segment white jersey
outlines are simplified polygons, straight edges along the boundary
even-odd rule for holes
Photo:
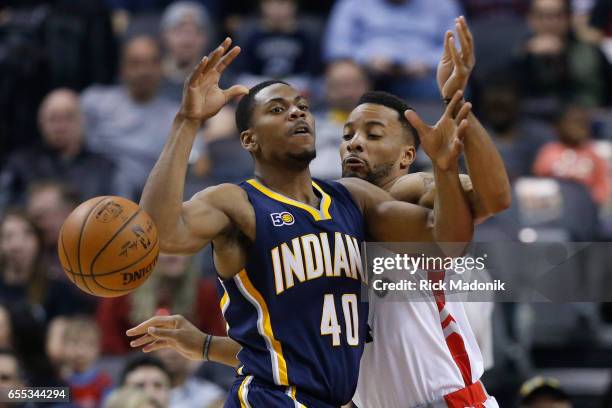
[[[366,344],[361,361],[357,390],[353,400],[359,408],[381,407],[390,408],[407,408],[418,407],[441,401],[445,395],[461,389],[479,380],[484,370],[483,358],[461,302],[440,303],[441,311],[435,300],[417,300],[403,292],[388,292],[384,298],[370,291],[368,320],[373,341]],[[491,396],[484,406],[497,407],[495,399]],[[400,281],[391,275],[386,275],[387,280]],[[466,351],[458,354],[457,349]]]

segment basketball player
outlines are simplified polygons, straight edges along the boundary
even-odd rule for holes
[[[437,303],[413,302],[382,302],[376,297],[370,300],[370,322],[373,332],[374,342],[367,345],[361,364],[361,374],[355,400],[360,407],[411,407],[436,402],[443,406],[469,406],[480,403],[488,407],[497,407],[494,398],[488,396],[478,381],[483,371],[482,357],[461,303],[446,303],[439,297]],[[401,113],[407,109],[406,103],[391,95],[374,92],[365,95],[348,119],[341,151],[344,175],[353,175],[370,181],[390,191],[396,198],[427,202],[429,193],[422,195],[425,188],[412,175],[406,175],[407,167],[413,160],[412,146],[406,144],[400,132]],[[472,210],[482,218],[504,209],[509,203],[509,184],[502,161],[485,131],[474,116],[470,115],[471,126],[468,143],[474,144],[470,150],[466,149],[466,159],[474,177],[480,197],[472,200]],[[473,49],[471,35],[464,18],[459,18],[457,24],[462,50],[460,55],[454,48],[452,35],[447,33],[442,64],[452,57],[452,68],[439,78],[442,92],[453,92],[458,88],[465,86],[473,65]],[[236,355],[241,346],[226,338],[216,338],[207,358],[230,365],[237,365]],[[389,123],[395,122],[395,132],[371,125],[382,118]],[[394,376],[385,376],[390,371]],[[385,377],[385,381],[374,380]]]
[[[435,127],[425,126],[413,111],[406,115],[420,127],[419,137],[434,166],[436,193],[434,212],[417,206],[396,201],[386,192],[363,180],[350,178],[331,183],[313,182],[307,166],[314,157],[314,123],[306,100],[295,89],[280,81],[269,81],[253,87],[239,104],[236,116],[242,144],[255,159],[255,178],[237,185],[222,185],[204,190],[185,203],[181,203],[188,156],[198,128],[232,97],[248,92],[244,87],[235,86],[225,91],[218,88],[219,76],[240,51],[236,46],[226,54],[231,42],[228,38],[223,44],[201,62],[186,84],[182,106],[175,120],[172,133],[145,187],[140,205],[154,218],[159,231],[161,251],[176,253],[194,253],[212,241],[214,259],[225,295],[222,302],[230,336],[242,346],[239,356],[242,366],[226,403],[226,407],[338,406],[350,401],[355,389],[365,333],[367,307],[358,300],[362,277],[359,247],[366,236],[376,241],[469,242],[473,231],[473,219],[458,177],[457,162],[468,121],[463,120],[457,126],[451,117],[462,97],[461,91],[454,95],[441,119]],[[147,350],[173,346],[194,358],[194,352],[162,336],[174,330],[187,334],[187,323],[180,317],[153,317],[130,331],[128,335],[142,335],[133,345],[147,344]]]

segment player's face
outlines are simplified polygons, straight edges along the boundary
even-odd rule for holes
[[[404,130],[399,120],[398,113],[388,107],[376,104],[363,104],[356,107],[350,114],[343,131],[343,140],[340,147],[343,177],[357,177],[371,182],[380,186],[390,179],[403,174],[414,159],[415,151],[413,146],[407,146],[403,134]]]
[[[255,107],[252,114],[252,125],[250,131],[256,145],[254,152],[259,159],[269,162],[282,162],[300,168],[306,168],[316,155],[315,146],[315,128],[314,119],[309,107],[308,101],[295,89],[284,84],[275,84],[260,90],[255,99]]]
[[[155,400],[163,407],[168,407],[170,394],[170,383],[168,378],[165,373],[158,368],[153,366],[141,366],[128,374],[125,381],[125,386],[132,386],[143,390],[147,395]]]

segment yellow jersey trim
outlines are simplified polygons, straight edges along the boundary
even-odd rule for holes
[[[227,293],[227,292],[224,291],[224,294],[221,300],[220,301],[220,307],[223,315],[224,315],[226,310],[229,305],[229,297]]]
[[[248,401],[248,397],[249,385],[252,380],[253,376],[246,376],[243,381],[242,381],[238,391],[238,397],[240,404],[241,408],[251,408],[251,406],[249,402]]]
[[[257,325],[259,333],[265,340],[271,359],[274,380],[277,385],[285,386],[289,386],[286,361],[283,354],[281,343],[275,339],[272,327],[269,311],[266,303],[262,296],[253,285],[249,278],[245,268],[233,277],[240,291],[256,309],[258,314]]]
[[[315,189],[320,193],[322,198],[319,210],[309,205],[290,198],[271,190],[253,178],[246,181],[262,193],[271,198],[286,204],[299,208],[308,212],[316,221],[327,220],[332,219],[329,209],[331,205],[331,197],[313,181],[312,184]]]

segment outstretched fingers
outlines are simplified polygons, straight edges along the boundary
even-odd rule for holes
[[[471,38],[471,34],[468,29],[466,21],[464,17],[457,18],[456,27],[457,33],[458,33],[461,46],[461,56],[465,65],[471,64],[471,60],[473,55],[473,42]]]
[[[152,342],[156,340],[155,337],[152,336],[148,334],[146,334],[136,339],[131,341],[130,344],[131,347],[139,347],[147,344]]]
[[[127,336],[133,337],[146,334],[150,328],[162,327],[167,328],[174,328],[178,327],[178,321],[177,316],[154,316],[135,327],[130,329],[126,331]]]
[[[452,39],[453,35],[451,31],[450,30],[445,33],[444,42],[444,49],[442,59],[446,61],[451,59],[450,43]]]
[[[457,67],[461,66],[462,62],[461,57],[459,54],[459,52],[456,48],[454,38],[454,34],[451,34],[449,38],[448,44],[450,55],[454,65]]]
[[[472,105],[470,102],[465,102],[462,106],[457,115],[455,119],[456,123],[461,123],[462,120],[467,119],[468,116],[471,111]]]
[[[467,119],[462,119],[457,129],[457,137],[460,142],[463,143],[463,141],[467,135],[469,127],[469,123]]]
[[[407,110],[403,113],[405,117],[412,126],[417,132],[419,139],[422,140],[423,136],[431,130],[430,126],[429,126],[419,117],[415,111],[411,110]]]
[[[197,81],[199,78],[201,74],[206,68],[208,66],[209,60],[208,56],[206,56],[202,58],[202,59],[194,69],[191,73],[188,80],[188,84],[190,85],[194,85]]]
[[[237,46],[234,46],[231,50],[224,55],[222,57],[215,67],[215,68],[219,74],[222,74],[224,71],[233,61],[240,53],[241,52],[241,48]]]
[[[235,97],[248,94],[250,90],[246,87],[242,85],[234,85],[228,89],[223,91],[227,99],[229,100]]]
[[[453,96],[451,100],[445,110],[444,115],[445,116],[452,118],[457,107],[463,96],[463,92],[462,90],[458,90]]]
[[[149,344],[142,349],[143,352],[147,353],[155,351],[166,348],[173,348],[171,342],[164,340],[156,340],[156,341],[150,344]]]

